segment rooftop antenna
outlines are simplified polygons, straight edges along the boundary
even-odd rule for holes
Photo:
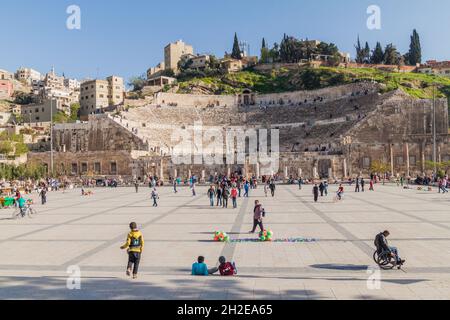
[[[246,41],[241,41],[239,44],[241,51],[242,53],[243,51],[244,55],[250,56],[250,44]]]

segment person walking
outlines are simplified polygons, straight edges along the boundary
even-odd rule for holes
[[[319,186],[320,196],[323,197],[324,193],[324,185],[322,181]]]
[[[138,230],[136,222],[132,222],[129,226],[131,230],[127,237],[126,243],[120,247],[122,250],[127,249],[128,255],[128,261],[126,275],[129,276],[133,273],[133,279],[137,279],[138,270],[141,257],[144,247],[144,239],[142,233]]]
[[[223,208],[228,208],[228,201],[230,194],[230,192],[227,186],[225,186],[222,191],[222,196]]]
[[[276,188],[274,180],[271,180],[270,185],[269,183],[269,187],[271,191],[271,195],[273,198],[275,194],[275,190]]]
[[[216,192],[217,204],[216,206],[222,206],[222,190],[218,184]]]
[[[245,181],[244,186],[244,197],[249,197],[249,190],[250,186],[248,181]]]
[[[173,183],[173,188],[175,195],[178,191],[177,190],[177,180],[178,179],[174,178]]]
[[[191,185],[192,195],[194,198],[196,195],[196,190],[195,188],[196,184],[194,180]]]
[[[47,201],[47,189],[44,185],[44,188],[43,186],[40,192],[41,201],[42,205],[45,205]]]
[[[153,207],[157,207],[158,205],[157,201],[159,198],[159,194],[158,196],[157,190],[155,187],[152,191],[151,196],[153,200]]]
[[[137,180],[136,180],[134,184],[135,186],[135,190],[137,194],[138,192],[139,184]]]
[[[374,182],[372,178],[369,183],[369,191],[374,191]]]
[[[328,196],[328,182],[326,181],[325,180],[323,184],[324,186],[324,192],[325,196]]]
[[[319,188],[317,184],[315,184],[313,188],[314,203],[315,202],[319,201],[318,200],[319,194]]]
[[[448,179],[446,175],[445,177],[440,180],[440,187],[439,187],[443,192],[443,194],[450,192],[447,189]]]
[[[238,177],[236,185],[238,192],[238,197],[241,197],[242,181],[240,177],[239,179]]]
[[[207,192],[207,194],[210,200],[210,206],[213,207],[214,205],[215,190],[213,186],[211,185]]]
[[[237,208],[237,200],[238,192],[236,188],[234,186],[231,191],[231,197],[234,210],[235,209]]]
[[[356,178],[355,183],[355,192],[360,192],[360,182],[359,178],[360,177]]]
[[[254,219],[253,228],[249,233],[253,234],[256,230],[256,229],[258,225],[262,233],[264,230],[263,222],[263,218],[265,215],[265,211],[262,206],[259,202],[259,200],[255,200],[255,206],[253,212],[254,212],[253,221]]]
[[[299,176],[298,181],[299,190],[302,190],[302,186],[303,182],[302,177],[300,177]]]
[[[364,192],[365,192],[365,183],[364,178],[361,178],[361,183],[360,181],[361,185],[361,191]]]

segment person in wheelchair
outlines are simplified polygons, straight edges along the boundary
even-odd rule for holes
[[[396,247],[389,246],[386,238],[390,235],[390,233],[387,229],[383,232],[378,234],[375,238],[375,239],[374,243],[377,249],[377,254],[380,255],[383,253],[387,253],[391,255],[395,255],[396,259],[397,265],[403,265],[405,262],[405,260],[402,260],[399,255],[398,250]]]

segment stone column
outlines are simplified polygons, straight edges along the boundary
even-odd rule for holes
[[[405,150],[406,166],[406,176],[409,177],[410,177],[410,167],[409,150],[409,145],[407,142],[405,145]]]
[[[163,160],[161,157],[160,164],[160,177],[161,181],[164,181],[164,169],[163,164]]]
[[[331,179],[333,178],[333,169],[330,167],[328,170],[328,178]]]
[[[421,160],[422,172],[425,173],[425,142],[422,142],[421,153]]]
[[[189,168],[188,173],[188,180],[192,175],[191,170]]]
[[[437,160],[440,164],[442,162],[441,157],[441,146],[438,146],[437,149],[438,157],[437,155]]]
[[[204,182],[205,182],[205,170],[202,170],[201,177],[201,181]]]
[[[285,179],[288,179],[288,167],[285,167],[284,172]]]
[[[343,177],[344,179],[347,178],[348,174],[347,173],[347,159],[343,159]]]
[[[176,179],[178,175],[177,169],[174,169],[174,174],[173,178]]]
[[[315,165],[313,168],[313,179],[316,179],[318,175],[317,172],[317,168]]]
[[[227,172],[228,177],[232,176],[231,175],[231,169],[232,168],[228,167]]]
[[[302,169],[300,168],[298,168],[298,177],[301,177],[302,175]]]
[[[394,160],[393,149],[392,144],[389,145],[390,151],[390,162],[391,176],[394,176]]]
[[[258,161],[256,164],[256,176],[258,180],[260,177],[260,165]]]

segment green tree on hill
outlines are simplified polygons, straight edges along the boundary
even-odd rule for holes
[[[418,32],[414,28],[412,36],[411,34],[411,40],[409,52],[405,55],[406,61],[409,65],[415,66],[417,63],[421,63],[422,61],[422,55],[420,39]]]
[[[365,44],[365,47],[363,51],[363,62],[367,64],[369,64],[371,59],[370,54],[371,52],[370,47],[367,41]]]
[[[234,38],[233,48],[232,50],[231,57],[234,59],[242,59],[242,53],[240,48],[238,39],[237,34],[238,33],[235,33]]]
[[[279,62],[280,60],[279,44],[278,43],[274,43],[273,47],[269,52],[269,57],[272,62]]]
[[[146,75],[144,74],[139,75],[141,76],[134,76],[129,80],[128,85],[133,87],[133,91],[138,91],[142,89],[146,84]]]
[[[359,36],[358,34],[357,43],[355,46],[356,52],[356,56],[355,61],[358,63],[364,63],[365,53],[363,48],[362,48]]]
[[[371,59],[371,63],[374,64],[382,64],[384,59],[384,52],[380,42],[377,42],[376,46],[372,54]]]
[[[395,46],[391,43],[386,46],[384,54],[384,63],[387,65],[398,65],[400,62],[400,55],[397,50]]]
[[[266,43],[265,38],[263,38],[262,43],[261,51],[260,62],[263,63],[268,63],[270,59],[270,51],[267,46]]]

